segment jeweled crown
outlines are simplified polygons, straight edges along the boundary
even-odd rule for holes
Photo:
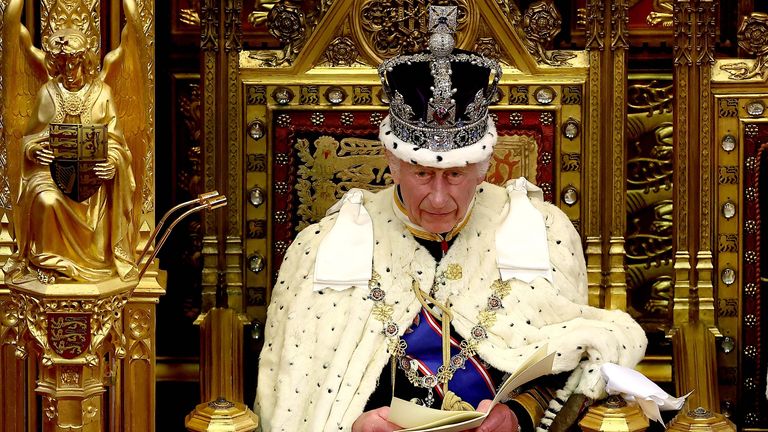
[[[457,8],[450,6],[431,6],[429,16],[429,30],[431,34],[428,51],[409,55],[400,55],[384,61],[378,69],[383,88],[390,101],[390,113],[389,126],[393,134],[401,141],[436,152],[444,152],[469,146],[481,140],[489,132],[488,108],[496,96],[498,83],[503,72],[498,62],[475,53],[455,49],[454,35],[457,25]]]

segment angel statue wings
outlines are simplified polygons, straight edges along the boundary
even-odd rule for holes
[[[145,92],[137,91],[137,86],[147,84],[147,65],[141,62],[144,33],[134,0],[126,0],[123,5],[127,21],[119,47],[105,57],[104,68],[100,72],[96,38],[90,38],[72,22],[55,22],[58,27],[43,35],[42,51],[32,45],[29,32],[19,21],[24,0],[10,0],[3,15],[3,89],[4,101],[0,129],[6,148],[8,162],[5,171],[9,194],[13,229],[17,248],[4,267],[6,282],[19,283],[35,280],[40,283],[94,282],[116,277],[126,280],[137,278],[138,272],[135,264],[138,217],[142,207],[142,186],[144,166],[142,162],[152,142]]]

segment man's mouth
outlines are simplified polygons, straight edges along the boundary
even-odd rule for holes
[[[455,212],[451,211],[443,212],[426,211],[424,212],[432,216],[439,217],[451,215]]]

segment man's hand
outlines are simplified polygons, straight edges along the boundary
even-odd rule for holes
[[[115,175],[116,169],[115,165],[112,161],[108,160],[105,162],[97,163],[94,167],[94,172],[97,177],[103,180],[111,180]]]
[[[352,432],[392,432],[402,428],[386,420],[389,414],[390,407],[385,406],[374,410],[365,412],[359,416],[352,426]]]
[[[518,432],[519,428],[517,418],[510,408],[503,404],[496,404],[484,421],[479,427],[475,429],[475,432]],[[492,400],[482,400],[476,411],[487,412]]]

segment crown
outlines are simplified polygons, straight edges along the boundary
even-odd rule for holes
[[[444,167],[462,165],[477,162],[489,156],[496,139],[495,128],[489,117],[488,107],[494,100],[502,71],[498,62],[475,53],[455,49],[454,35],[457,24],[457,7],[431,6],[429,12],[429,50],[421,53],[397,56],[384,61],[378,69],[384,91],[390,102],[390,114],[381,125],[380,136],[386,147],[402,159],[422,165]]]

